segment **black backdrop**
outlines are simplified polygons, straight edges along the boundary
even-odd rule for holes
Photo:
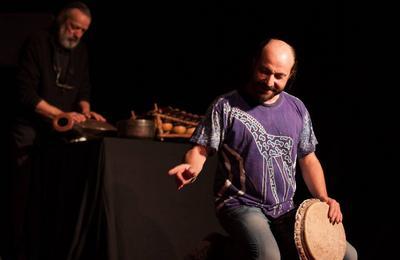
[[[382,58],[391,59],[393,46],[390,40],[390,27],[395,17],[387,5],[348,4],[337,1],[296,2],[258,1],[244,1],[240,3],[233,1],[192,1],[181,3],[169,1],[152,2],[100,1],[86,1],[93,10],[94,22],[86,37],[90,50],[94,108],[108,117],[111,122],[129,117],[131,109],[140,114],[152,109],[153,102],[177,107],[195,113],[203,113],[215,96],[233,88],[242,80],[242,63],[248,49],[256,44],[267,35],[275,34],[282,35],[297,47],[300,66],[297,80],[290,92],[301,98],[309,108],[320,143],[318,153],[325,170],[330,194],[341,202],[350,241],[358,248],[361,259],[384,259],[383,255],[389,255],[391,242],[388,235],[395,232],[395,216],[390,210],[397,205],[394,201],[396,159],[394,150],[398,145],[395,95],[388,94],[386,90],[392,91],[394,85],[389,81],[396,76]],[[0,84],[3,94],[2,111],[7,111],[10,105],[8,97],[12,92],[12,81],[15,70],[16,53],[23,35],[36,28],[42,26],[63,1],[2,0],[0,16],[0,28],[4,33],[0,45]],[[23,21],[29,20],[29,26]]]

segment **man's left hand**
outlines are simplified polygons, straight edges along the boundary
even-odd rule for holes
[[[324,202],[326,202],[329,206],[328,216],[330,220],[331,223],[341,223],[343,219],[343,216],[340,208],[340,204],[334,199],[328,197]]]

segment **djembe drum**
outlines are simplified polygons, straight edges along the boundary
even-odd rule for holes
[[[328,213],[329,205],[317,199],[308,199],[303,201],[297,210],[295,220],[295,225],[294,238],[298,253],[301,260],[343,260],[346,248],[346,240],[344,227],[342,223],[336,224],[329,223]]]

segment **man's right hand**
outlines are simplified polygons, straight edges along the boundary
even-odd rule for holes
[[[177,166],[169,170],[168,174],[171,176],[175,176],[175,180],[177,185],[177,189],[179,190],[184,187],[184,186],[193,182],[196,178],[199,173],[200,172],[196,172],[190,164],[185,163],[183,164],[177,165]]]

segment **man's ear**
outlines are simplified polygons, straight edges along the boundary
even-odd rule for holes
[[[292,86],[296,78],[297,72],[297,62],[296,60],[291,70],[288,81],[287,81],[285,89],[289,91]]]

